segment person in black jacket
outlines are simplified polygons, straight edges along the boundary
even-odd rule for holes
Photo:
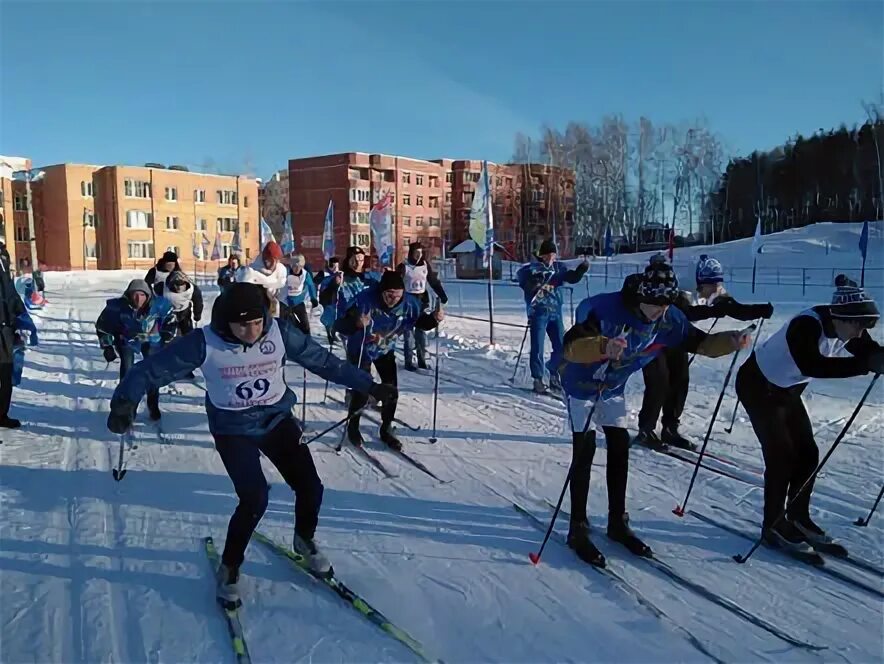
[[[844,275],[839,275],[831,305],[815,306],[800,313],[758,347],[737,372],[736,392],[748,415],[761,446],[765,464],[763,534],[766,544],[807,554],[812,553],[807,545],[844,556],[847,551],[830,539],[820,527],[811,520],[809,510],[813,481],[799,497],[796,493],[812,475],[819,462],[819,450],[815,441],[812,426],[800,395],[813,378],[843,378],[884,372],[884,349],[871,338],[867,331],[877,325],[880,315],[875,304],[864,291]],[[789,498],[787,518],[776,522]]]
[[[221,267],[218,271],[217,283],[222,292],[226,291],[236,281],[235,276],[240,267],[240,262],[239,257],[235,254],[230,254],[227,265]]]
[[[144,279],[151,288],[160,283],[164,283],[171,273],[177,271],[182,271],[177,254],[173,251],[166,251],[154,267],[151,267],[145,275]]]
[[[4,243],[0,242],[0,428],[17,428],[22,424],[19,420],[8,416],[12,396],[13,380],[13,365],[14,345],[19,323],[17,318],[26,312],[24,304],[15,287],[10,271],[10,256]]]
[[[443,305],[448,303],[448,298],[440,281],[437,274],[431,267],[424,257],[424,248],[419,241],[410,243],[407,259],[396,267],[397,271],[404,281],[405,291],[414,295],[419,299],[424,310],[428,310],[430,306],[429,294],[427,290],[427,284],[431,287]],[[415,371],[413,351],[416,347],[417,365],[421,369],[427,369],[426,356],[426,332],[416,325],[412,330],[404,335],[404,352],[405,360],[404,369],[411,371]]]
[[[667,349],[643,369],[645,388],[641,410],[639,414],[639,432],[633,441],[659,451],[671,446],[686,449],[694,449],[696,445],[679,433],[680,416],[683,412],[690,385],[689,354],[682,346]],[[771,317],[773,310],[772,304],[740,304],[723,287],[723,269],[720,261],[702,254],[695,271],[699,304],[694,304],[688,292],[682,290],[675,304],[692,323],[710,319],[729,317],[742,321]],[[650,258],[652,266],[656,262],[667,262],[663,253]],[[662,409],[662,435],[658,437],[655,429]]]

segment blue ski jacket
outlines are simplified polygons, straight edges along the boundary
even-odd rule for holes
[[[587,269],[587,263],[582,263],[570,271],[562,261],[554,261],[549,267],[541,261],[535,260],[519,269],[517,273],[517,282],[524,292],[527,314],[530,319],[538,315],[550,318],[560,316],[563,303],[563,298],[561,287],[566,283],[579,283]]]
[[[170,302],[163,297],[154,295],[146,306],[136,311],[125,296],[108,300],[96,323],[96,331],[102,348],[111,346],[118,347],[128,346],[140,354],[142,345],[149,344],[152,352],[172,340],[176,335],[178,323]]]
[[[399,303],[390,309],[384,303],[379,286],[373,285],[352,299],[345,314],[336,321],[335,330],[347,337],[347,356],[357,361],[359,357],[373,361],[386,354],[395,351],[398,337],[416,327],[425,331],[435,328],[438,324],[432,312],[424,312],[420,297],[406,292]],[[360,327],[359,318],[366,314],[371,315],[371,325],[366,329]]]
[[[288,306],[293,307],[302,304],[307,299],[314,301],[317,299],[317,291],[313,277],[310,271],[303,267],[301,268],[304,275],[304,284],[300,294],[291,296],[286,293],[286,302]],[[289,276],[294,274],[291,266],[287,266]]]
[[[324,326],[332,327],[337,319],[343,316],[347,310],[352,299],[368,287],[376,282],[366,275],[353,272],[346,269],[343,273],[343,280],[339,288],[335,283],[335,274],[330,275],[323,279],[319,289],[319,299],[324,308],[320,318]]]
[[[177,339],[161,350],[152,354],[132,367],[115,391],[111,401],[111,410],[123,411],[132,406],[136,407],[149,388],[156,389],[186,377],[189,373],[202,366],[206,358],[206,341],[202,329],[196,329],[191,333]],[[370,374],[355,367],[332,354],[285,319],[276,319],[286,350],[285,358],[332,382],[344,385],[359,392],[368,392],[373,382]],[[298,399],[291,389],[286,389],[283,398],[276,403],[236,411],[217,408],[211,403],[207,394],[205,401],[210,431],[214,436],[227,435],[250,437],[260,437],[274,429],[284,418],[293,417],[292,410]],[[231,346],[241,346],[242,342],[231,334],[228,323],[222,316],[223,305],[219,306],[223,294],[214,303],[210,328]],[[265,307],[264,320],[265,332],[255,343],[260,344],[269,329],[271,318]]]

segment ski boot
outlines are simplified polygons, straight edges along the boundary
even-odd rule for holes
[[[153,406],[149,408],[149,416],[152,421],[159,421],[162,416],[161,412],[157,406]]]
[[[653,557],[653,553],[650,547],[647,545],[636,536],[629,526],[629,514],[625,513],[621,516],[616,516],[609,513],[609,517],[607,531],[607,536],[614,541],[623,545],[632,553],[636,555],[649,558]]]
[[[383,442],[394,451],[402,451],[402,442],[393,434],[389,424],[384,424],[380,427],[379,436],[382,442]]]
[[[428,366],[425,358],[423,357],[418,357],[418,368],[424,370],[428,370],[430,366]]]
[[[19,428],[21,424],[20,420],[13,418],[7,416],[0,420],[0,428],[14,429]]]
[[[304,558],[307,566],[314,573],[322,577],[331,578],[334,574],[333,569],[329,561],[319,550],[313,539],[304,538],[295,533],[293,541],[293,550]]]
[[[669,447],[660,440],[655,431],[640,430],[638,434],[632,439],[632,444],[638,444],[657,452],[666,452]]]
[[[661,441],[664,445],[687,450],[693,451],[697,448],[696,444],[692,442],[680,434],[677,428],[673,427],[664,427],[662,431]]]
[[[811,547],[817,551],[839,557],[845,558],[849,555],[847,549],[841,544],[830,537],[816,524],[808,516],[798,519],[790,520],[792,525],[803,535],[805,540]]]
[[[548,395],[549,393],[547,388],[542,379],[534,379],[533,384],[533,393],[540,395]]]
[[[560,376],[554,372],[550,374],[550,381],[549,390],[558,394],[561,394],[563,390],[561,383]]]
[[[358,418],[354,418],[348,423],[347,434],[349,442],[355,447],[361,448],[365,442],[360,431]]]
[[[591,541],[589,537],[590,527],[588,521],[572,521],[570,527],[567,539],[567,544],[581,560],[594,566],[601,567],[606,567],[606,561],[604,556]]]
[[[763,541],[772,548],[781,549],[788,554],[812,564],[823,564],[822,557],[805,541],[805,537],[801,531],[789,521],[783,518],[772,527],[763,528]]]
[[[241,606],[242,602],[240,597],[238,585],[239,573],[238,569],[221,563],[216,571],[216,596],[219,603],[226,609],[231,610]]]

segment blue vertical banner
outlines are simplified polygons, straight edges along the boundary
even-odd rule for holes
[[[242,250],[242,242],[240,234],[240,229],[239,220],[237,220],[231,246],[231,251],[235,253],[240,253]],[[208,240],[205,241],[208,243]]]
[[[290,255],[294,253],[296,249],[292,226],[292,220],[291,213],[287,211],[283,225],[282,236],[280,246],[284,255]]]
[[[211,260],[215,261],[220,260],[221,256],[221,242],[220,233],[216,233],[215,241],[214,243],[211,256]]]
[[[494,241],[493,224],[493,219],[487,162],[483,161],[482,172],[473,199],[470,212],[469,234],[477,246],[477,250],[481,248],[483,255],[483,267],[489,268],[492,262]]]
[[[334,230],[334,204],[330,198],[325,218],[323,238],[323,255],[327,262],[335,253]]]
[[[394,255],[392,212],[391,198],[389,192],[373,206],[370,212],[369,221],[376,253],[382,266],[392,266]]]

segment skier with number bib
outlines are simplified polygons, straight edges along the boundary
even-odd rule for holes
[[[547,367],[550,371],[550,389],[561,393],[561,384],[555,368],[560,363],[564,332],[562,311],[563,301],[561,287],[566,283],[574,284],[579,282],[588,268],[588,261],[584,261],[570,271],[564,263],[556,260],[557,246],[550,240],[543,240],[537,253],[537,259],[519,269],[517,276],[518,283],[524,292],[530,335],[529,365],[535,394],[549,394],[544,381],[544,337],[548,336],[552,345],[552,353]]]
[[[365,289],[369,284],[376,283],[364,274],[365,254],[359,246],[352,246],[347,249],[342,272],[333,273],[325,278],[321,284],[319,300],[323,307],[323,311],[320,318],[329,333],[331,343],[334,338],[335,321],[342,316],[355,296]]]
[[[293,550],[305,558],[313,572],[332,576],[332,568],[314,540],[324,490],[307,445],[301,443],[302,428],[292,413],[297,398],[284,382],[283,367],[287,358],[322,377],[369,394],[382,402],[396,401],[396,388],[372,382],[371,375],[332,355],[286,319],[272,319],[264,291],[257,284],[235,283],[213,303],[211,325],[187,335],[132,368],[113,394],[107,425],[113,433],[123,433],[131,427],[136,407],[146,391],[159,389],[200,367],[206,381],[207,394],[205,403],[210,433],[240,501],[229,522],[226,542],[217,574],[217,596],[225,605],[239,605],[238,577],[248,543],[267,507],[269,487],[261,468],[260,458],[263,453],[274,465],[295,493],[295,514]]]
[[[124,380],[135,364],[135,356],[138,352],[145,358],[158,351],[175,338],[178,330],[178,323],[170,301],[156,294],[145,280],[135,279],[130,282],[123,296],[109,300],[96,322],[96,331],[104,358],[109,363],[120,359],[120,380]],[[150,419],[156,421],[162,419],[159,407],[159,388],[151,388],[147,393],[147,402]]]
[[[304,255],[296,254],[291,257],[291,264],[288,268],[288,275],[286,279],[286,287],[280,291],[277,295],[281,303],[281,316],[287,317],[305,334],[310,335],[310,326],[306,303],[308,296],[313,309],[318,307],[317,294],[312,275],[305,265]]]
[[[591,468],[596,447],[595,425],[603,428],[607,449],[608,537],[624,546],[636,555],[650,556],[653,552],[631,530],[625,504],[630,440],[626,425],[627,412],[624,392],[628,378],[668,347],[683,346],[690,351],[710,357],[721,357],[747,345],[750,337],[746,332],[724,332],[709,334],[691,325],[680,310],[672,305],[679,294],[676,276],[668,264],[649,265],[643,274],[628,276],[621,291],[601,294],[583,300],[577,309],[575,325],[565,334],[561,379],[567,401],[572,437],[572,453],[570,491],[572,514],[567,542],[580,558],[591,564],[604,566],[605,558],[590,540],[587,506]],[[587,420],[591,411],[593,423]]]
[[[838,555],[848,555],[844,547],[834,541],[810,518],[810,502],[814,481],[797,497],[796,492],[813,474],[819,462],[819,451],[801,395],[813,378],[844,378],[884,372],[884,349],[871,338],[868,331],[876,325],[880,316],[878,308],[865,291],[844,275],[838,275],[831,304],[814,306],[798,314],[777,332],[762,343],[741,367],[736,377],[736,392],[748,415],[761,446],[765,464],[763,534],[765,543],[775,548],[784,548],[800,556],[814,557],[813,548]],[[776,521],[789,498],[786,518]]]
[[[420,301],[416,295],[405,292],[403,278],[396,271],[386,271],[379,283],[360,293],[353,299],[345,314],[335,323],[335,329],[347,338],[347,354],[349,362],[368,371],[373,363],[382,382],[398,386],[395,352],[397,338],[415,328],[427,331],[435,328],[444,318],[441,308],[433,312],[424,311]],[[393,399],[384,403],[381,413],[380,439],[392,449],[401,451],[402,445],[392,431],[392,423],[395,416],[397,401]],[[357,414],[349,420],[348,435],[351,444],[358,447],[364,442],[359,429],[360,419]],[[348,409],[351,415],[361,408],[367,401],[367,393],[358,390],[353,392]]]
[[[409,245],[408,258],[397,267],[397,271],[403,279],[406,292],[416,296],[425,310],[431,306],[427,289],[428,284],[444,306],[449,300],[436,273],[431,267],[424,257],[424,248],[420,242],[413,242]],[[426,356],[426,332],[418,327],[414,327],[413,331],[404,334],[404,351],[405,359],[404,368],[409,371],[415,371],[414,360],[414,352],[416,346],[417,367],[421,369],[427,369]]]
[[[275,318],[280,316],[280,302],[277,295],[285,290],[288,273],[288,267],[282,262],[283,253],[278,243],[271,240],[264,247],[260,256],[254,260],[251,266],[244,266],[237,271],[236,281],[257,284],[264,287],[270,299],[271,315]]]
[[[632,441],[658,451],[665,451],[668,446],[685,449],[695,449],[696,445],[679,432],[680,418],[683,412],[690,385],[689,355],[685,347],[668,347],[651,362],[642,368],[645,386],[641,408],[638,418],[638,433]],[[727,317],[742,321],[750,321],[762,318],[767,319],[772,316],[773,308],[771,304],[741,304],[723,288],[724,270],[719,261],[706,255],[701,255],[695,270],[697,289],[697,299],[696,304],[688,291],[681,291],[675,304],[691,323]],[[650,264],[667,263],[665,255],[661,253],[650,258]],[[662,409],[662,435],[657,437],[656,428]]]

